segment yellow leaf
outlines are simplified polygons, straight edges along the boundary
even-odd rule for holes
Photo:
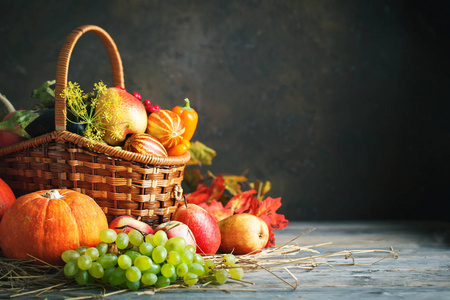
[[[226,190],[230,192],[230,194],[234,196],[238,194],[242,193],[240,182],[245,182],[248,180],[246,176],[240,175],[230,175],[222,174],[224,180],[225,188]],[[212,172],[208,170],[207,172],[210,177],[214,178],[216,177]]]
[[[212,165],[212,160],[216,155],[216,151],[213,149],[208,147],[202,143],[198,141],[196,141],[191,143],[191,147],[189,150],[191,157],[190,161],[186,164],[189,165]]]
[[[250,182],[250,187],[255,190],[257,191],[257,197],[261,202],[264,198],[265,194],[269,192],[271,188],[271,182],[269,181],[264,182],[264,183],[259,180],[255,181],[257,182],[251,183]]]

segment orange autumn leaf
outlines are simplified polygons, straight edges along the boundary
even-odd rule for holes
[[[255,190],[249,190],[251,191],[246,191],[239,194],[230,199],[228,203],[226,204],[225,208],[229,209],[232,213],[242,213],[248,210],[252,201],[253,195],[257,193],[256,192]]]
[[[267,224],[269,228],[279,230],[287,226],[289,222],[284,215],[278,214],[276,212],[281,206],[281,198],[273,198],[269,197],[264,200],[260,201],[255,198],[254,197],[250,205],[250,213],[262,218]]]
[[[203,184],[199,184],[196,191],[191,193],[186,196],[188,203],[198,204],[205,203],[209,204],[214,200],[219,200],[223,193],[225,189],[224,180],[222,175],[215,177],[210,187]]]
[[[230,209],[226,208],[224,208],[222,203],[216,200],[212,200],[210,204],[203,203],[199,205],[199,206],[203,208],[211,214],[217,222],[230,216],[233,214]]]

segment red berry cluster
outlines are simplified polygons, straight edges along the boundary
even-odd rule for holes
[[[142,96],[139,93],[135,92],[132,95],[138,99],[139,100],[143,102],[143,103],[148,114],[155,112],[161,109],[159,105],[158,104],[152,105],[151,106],[151,101],[148,99],[144,99],[146,100],[142,101]]]

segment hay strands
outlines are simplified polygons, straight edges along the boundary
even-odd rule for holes
[[[326,246],[332,243],[327,243],[305,246],[300,246],[296,240],[316,229],[312,229],[289,241],[283,245],[265,249],[258,253],[252,253],[244,255],[236,255],[237,262],[246,272],[263,271],[268,272],[276,278],[293,289],[298,288],[298,280],[293,271],[295,269],[311,270],[321,265],[332,267],[339,265],[373,265],[387,258],[398,258],[399,251],[392,248],[385,250],[381,249],[367,250],[348,250],[322,254],[314,248]],[[63,267],[53,266],[41,261],[39,265],[33,263],[39,259],[33,257],[19,260],[3,258],[0,251],[0,298],[18,298],[28,296],[38,296],[49,292],[65,294],[73,299],[80,299],[103,298],[128,291],[123,289],[118,290],[103,284],[92,284],[88,286],[81,286],[64,276]],[[227,284],[219,286],[207,284],[188,287],[183,284],[173,284],[164,288],[142,288],[136,293],[149,295],[159,292],[181,290],[204,291],[223,291],[229,293],[233,291],[245,291],[254,292],[258,289],[247,287],[256,283],[244,280],[229,280],[242,284],[244,288],[227,287]],[[367,254],[382,254],[382,257],[367,263],[358,263],[356,257],[360,255],[366,255],[367,261]],[[211,259],[215,262],[217,267],[232,268],[223,264],[223,255],[205,256],[205,259]],[[280,271],[285,272],[293,279],[293,284],[279,275]],[[336,261],[336,257],[344,259],[345,263]],[[300,257],[299,253],[308,254]],[[333,262],[330,262],[329,258],[333,258]]]

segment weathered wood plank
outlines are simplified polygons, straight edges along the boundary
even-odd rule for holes
[[[221,291],[186,290],[156,293],[151,299],[169,299],[181,297],[188,299],[203,297],[218,299],[259,298],[281,298],[326,299],[342,297],[346,299],[398,299],[402,298],[415,299],[450,299],[450,224],[434,222],[384,222],[297,222],[276,233],[277,244],[281,245],[313,228],[317,229],[295,241],[300,247],[332,242],[316,248],[321,254],[329,254],[341,251],[366,250],[388,250],[391,246],[396,250],[400,250],[398,259],[388,258],[370,266],[370,264],[386,256],[386,253],[366,253],[354,255],[356,265],[338,265],[352,263],[352,259],[345,259],[344,255],[316,260],[320,262],[326,262],[331,265],[320,265],[310,271],[293,264],[287,266],[290,271],[298,280],[298,288],[295,290],[269,272],[262,270],[246,273],[244,279],[255,284],[229,283],[219,287],[233,290],[229,292]],[[143,299],[149,297],[137,291],[108,296],[109,299]],[[270,268],[276,275],[295,286],[295,279],[283,268]],[[294,259],[311,255],[306,252],[299,252],[288,257]],[[60,299],[62,295],[50,294],[41,295],[52,299]],[[80,290],[80,292],[95,292],[102,295],[102,290]],[[71,296],[82,295],[73,292]]]

